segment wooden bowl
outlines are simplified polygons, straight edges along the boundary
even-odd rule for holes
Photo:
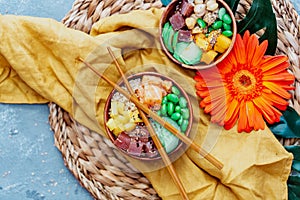
[[[214,66],[221,62],[229,53],[232,49],[236,38],[237,31],[237,27],[235,18],[233,13],[229,6],[222,0],[216,0],[216,1],[219,5],[219,7],[224,7],[231,18],[232,20],[231,27],[232,25],[232,29],[231,43],[230,45],[225,52],[219,54],[211,63],[207,64],[203,62],[198,63],[194,65],[189,65],[181,62],[174,58],[173,54],[168,50],[163,40],[162,34],[163,32],[163,27],[165,23],[169,21],[169,19],[174,13],[180,2],[181,4],[182,0],[173,0],[165,9],[160,20],[159,25],[160,41],[162,48],[165,53],[172,61],[181,66],[185,68],[199,70],[209,68]]]
[[[137,79],[138,78],[142,78],[142,76],[147,75],[155,76],[160,78],[163,80],[171,81],[173,85],[177,87],[180,91],[182,97],[184,97],[187,101],[187,108],[189,109],[189,113],[188,126],[184,134],[188,136],[191,130],[192,125],[193,121],[193,111],[190,100],[188,96],[181,86],[172,79],[161,74],[154,72],[141,72],[143,73],[139,73],[132,75],[128,76],[127,79],[128,81]],[[108,98],[105,105],[104,112],[104,123],[106,132],[111,141],[114,143],[117,138],[117,136],[108,128],[107,123],[110,117],[109,112],[110,112],[112,97],[118,91],[114,88],[108,97]],[[118,148],[120,151],[126,155],[139,160],[148,161],[160,160],[162,158],[161,157],[157,151],[157,156],[151,157],[150,157],[144,154],[145,155],[136,155],[132,154],[127,151],[122,149],[123,148]],[[181,150],[186,146],[179,140],[177,147],[172,151],[168,153],[170,156],[180,154]],[[125,87],[123,81],[120,81],[119,85]]]

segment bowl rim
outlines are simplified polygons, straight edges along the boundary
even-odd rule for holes
[[[190,113],[189,120],[189,124],[187,129],[185,133],[186,136],[189,136],[192,128],[193,120],[193,111],[191,101],[188,95],[182,87],[173,79],[157,72],[140,72],[133,74],[129,75],[126,77],[128,81],[141,77],[144,75],[152,75],[157,76],[163,79],[164,80],[168,80],[172,82],[181,92],[182,96],[184,96],[186,99],[188,103],[189,113]],[[113,94],[118,91],[114,88],[110,93],[108,97],[107,98],[104,108],[104,126],[106,133],[111,141],[113,144],[117,136],[115,136],[109,129],[106,124],[109,118],[109,114],[110,104]],[[159,152],[157,156],[151,157],[147,157],[137,156],[130,154],[124,150],[116,146],[116,147],[119,151],[132,158],[134,158],[138,160],[149,161],[155,161],[160,160],[162,159]],[[176,148],[172,151],[168,153],[169,158],[170,157],[182,147],[186,146],[179,138],[179,143]],[[124,84],[124,80],[120,80],[117,84],[120,85]]]
[[[218,64],[225,59],[232,50],[236,39],[237,31],[237,25],[234,14],[233,13],[229,6],[225,1],[221,0],[215,0],[223,5],[225,8],[227,12],[230,16],[232,20],[232,24],[233,26],[232,30],[233,34],[231,40],[232,40],[230,45],[226,51],[220,55],[218,59],[215,61],[209,64],[205,64],[189,65],[182,63],[173,57],[173,56],[168,50],[165,45],[163,41],[162,35],[163,25],[166,22],[169,10],[173,10],[173,8],[177,5],[179,1],[183,1],[181,0],[172,0],[166,7],[163,12],[159,22],[159,39],[163,50],[167,56],[169,58],[175,63],[185,68],[190,69],[198,70],[210,68],[217,65]]]

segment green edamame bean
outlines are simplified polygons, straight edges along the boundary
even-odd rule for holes
[[[183,121],[180,127],[182,132],[185,132],[187,129],[189,123],[188,120],[183,120]]]
[[[203,19],[199,18],[197,21],[197,22],[200,27],[201,28],[205,28],[207,25],[205,21]]]
[[[223,26],[224,30],[231,30],[231,25],[224,23],[223,22]]]
[[[173,102],[168,102],[167,105],[167,112],[170,117],[174,112],[175,108],[175,107]]]
[[[161,116],[161,110],[158,110],[157,113],[157,115]]]
[[[227,14],[224,14],[222,18],[223,22],[227,24],[231,24],[232,22],[232,20],[229,14],[225,13]]]
[[[180,113],[181,113],[181,108],[178,104],[176,107],[175,105],[175,112]]]
[[[183,117],[181,115],[179,119],[177,122],[180,127],[183,121]]]
[[[162,100],[162,104],[166,104],[168,101],[167,97],[165,95]]]
[[[223,7],[219,9],[218,15],[219,19],[222,19],[224,15],[225,13],[226,15],[226,9]]]
[[[184,97],[180,97],[179,100],[179,105],[182,109],[183,108],[187,107],[187,101]]]
[[[178,103],[179,99],[177,95],[173,94],[168,94],[167,97],[168,101],[175,103]]]
[[[190,115],[189,109],[185,108],[181,109],[181,114],[184,120],[185,119],[189,119],[189,115]]]
[[[212,28],[216,30],[217,29],[221,28],[223,24],[223,22],[219,20],[220,21],[216,21],[212,24]]]
[[[160,108],[161,114],[162,116],[166,116],[167,114],[167,104],[162,104],[161,109]]]
[[[227,37],[231,37],[233,34],[231,30],[226,30],[222,32],[223,35]]]
[[[181,116],[180,113],[175,112],[175,114],[174,112],[171,116],[171,120],[172,119],[175,121],[179,120]]]
[[[172,86],[171,90],[173,94],[178,95],[176,96],[180,95],[180,91],[176,86]]]

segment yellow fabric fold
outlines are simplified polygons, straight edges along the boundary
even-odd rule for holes
[[[49,19],[20,16],[14,16],[4,15],[0,16],[0,101],[6,103],[37,103],[54,102],[70,113],[77,121],[100,134],[105,135],[103,124],[103,110],[108,96],[112,89],[105,81],[101,80],[92,72],[76,59],[80,57],[93,65],[97,70],[116,82],[121,79],[105,47],[110,46],[117,56],[123,70],[128,74],[132,74],[144,71],[155,71],[171,77],[184,87],[193,102],[195,126],[193,126],[194,141],[203,147],[224,164],[224,169],[218,170],[190,148],[178,159],[173,164],[189,195],[190,199],[198,200],[203,199],[226,199],[230,200],[239,199],[262,199],[266,200],[287,199],[287,181],[292,161],[292,155],[286,151],[268,129],[249,133],[237,133],[236,127],[228,131],[210,122],[210,118],[199,108],[199,101],[195,94],[193,75],[194,71],[184,69],[171,62],[162,51],[158,37],[158,25],[162,10],[156,9],[151,9],[147,11],[133,11],[127,14],[115,15],[102,19],[93,26],[90,35],[64,27],[61,23]],[[160,196],[167,200],[181,199],[179,193],[166,169],[162,168],[154,171],[144,171],[145,176],[149,179]]]

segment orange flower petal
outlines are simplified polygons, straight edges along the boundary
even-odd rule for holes
[[[225,122],[229,121],[234,114],[236,112],[237,112],[239,106],[239,102],[235,99],[233,98],[231,102],[228,103],[226,113]]]
[[[269,82],[265,81],[264,83],[263,81],[263,85],[271,90],[278,95],[286,99],[287,99],[291,98],[291,94],[289,93],[285,90],[280,87],[278,87],[275,83],[271,82]]]
[[[220,107],[225,106],[225,101],[223,100],[217,100],[213,102],[212,102],[209,104],[208,105],[205,109],[206,112],[209,113],[216,113],[216,111],[223,109]]]
[[[204,98],[208,95],[203,95],[203,92],[201,91],[196,91],[196,95],[202,98]]]
[[[214,88],[219,87],[220,88],[224,88],[224,82],[222,80],[218,79],[219,80],[213,80],[206,82],[206,87],[210,89],[210,88]]]
[[[240,113],[238,120],[238,132],[246,131],[248,125],[246,124],[248,124],[248,120],[247,116],[246,107],[244,102],[242,102],[240,106],[240,108],[239,115]]]
[[[238,119],[238,116],[240,107],[238,106],[234,111],[233,113],[228,120],[225,120],[224,124],[224,128],[227,130],[231,129],[236,123]]]
[[[214,79],[216,77],[221,77],[220,74],[221,74],[220,70],[216,67],[211,67],[211,68],[204,70],[198,70],[197,72],[197,76],[201,76],[202,78],[202,79],[206,80],[212,78],[210,79]]]
[[[284,62],[280,63],[265,71],[264,70],[264,75],[272,75],[284,72],[286,72],[287,68],[289,67],[289,63],[287,62]]]
[[[262,109],[258,108],[259,111],[267,122],[270,124],[274,123],[275,119],[276,118],[272,115],[267,114],[264,109]]]
[[[198,72],[197,71],[195,77],[194,75],[194,80],[198,82],[199,81],[203,80],[201,74]]]
[[[265,123],[263,118],[262,115],[254,105],[255,109],[254,107],[254,117],[255,115],[254,120],[254,130],[259,130],[259,129],[263,130],[265,127]]]
[[[285,100],[280,97],[279,96],[272,93],[262,93],[262,97],[265,99],[266,99],[271,102],[272,102],[272,105],[281,110],[285,110],[289,103]]]
[[[266,56],[260,64],[260,67],[264,73],[269,70],[271,70],[275,67],[283,63],[287,62],[288,59],[287,56],[281,55],[277,55],[279,56],[272,56],[274,57],[268,56]]]
[[[231,129],[236,123],[238,119],[238,116],[240,108],[238,103],[237,101],[232,101],[232,104],[227,105],[232,108],[227,109],[227,110],[224,123],[224,128],[227,130]],[[230,111],[231,109],[232,113],[231,115],[228,115],[228,110]],[[234,102],[235,102],[238,104],[234,104]]]
[[[220,63],[218,65],[218,69],[220,65],[220,70],[224,70],[224,74],[225,72],[229,72],[232,68],[237,67],[238,63],[238,61],[235,56],[233,52],[232,54],[233,50],[232,52],[228,54],[226,58]]]
[[[254,127],[254,121],[256,116],[255,116],[254,112],[255,112],[254,110],[255,108],[252,101],[247,101],[246,104],[246,113],[248,117],[249,120],[248,121],[250,127]]]
[[[238,61],[239,64],[245,64],[246,62],[245,46],[242,39],[240,35],[238,34],[236,38],[236,39],[233,50],[235,56],[237,61]]]
[[[294,77],[294,76],[288,73],[278,73],[280,74],[264,75],[262,79],[262,80],[267,81],[286,81],[291,82],[289,81],[293,82],[295,78]]]
[[[255,99],[253,99],[253,103],[260,109],[258,110],[265,110],[265,112],[269,115],[273,115],[273,112],[269,105],[265,102],[263,97],[259,96],[261,97],[259,97]]]
[[[273,93],[264,93],[264,92],[261,94],[263,98],[270,102],[272,102],[277,105],[287,106],[289,103],[285,100],[279,96]]]
[[[267,101],[262,97],[258,98],[253,100],[253,101],[256,106],[257,106],[258,110],[262,113],[264,117],[267,121],[268,123],[273,124],[273,123],[278,121],[281,115],[281,114],[276,108],[272,107],[268,101]]]
[[[200,107],[202,108],[206,108],[207,104],[205,104],[202,100],[199,104]],[[204,110],[205,113],[209,113],[207,112]]]
[[[268,45],[268,40],[266,40],[262,42],[256,50],[253,56],[252,63],[253,66],[257,66],[261,61],[267,49]]]
[[[286,85],[281,85],[282,88],[286,90],[295,90],[295,87],[294,86]]]
[[[250,35],[250,31],[248,30],[246,30],[243,36],[243,40],[245,47],[247,45]]]
[[[210,95],[205,97],[202,101],[204,101],[205,104],[206,102],[206,104],[211,102],[212,103],[216,101],[224,101],[225,103],[225,95],[219,94],[220,95],[216,94],[215,96]]]
[[[225,74],[229,73],[230,72],[232,68],[237,66],[237,62],[234,56],[231,56],[234,54],[229,54],[222,62],[217,65],[219,66],[217,66],[220,72],[220,73]]]
[[[215,114],[212,114],[212,119],[211,117],[212,122],[216,123],[222,126],[224,125],[225,114],[226,112],[226,107],[224,106],[219,106],[219,110],[217,111],[215,112],[217,113],[211,112]]]
[[[248,63],[252,63],[252,61],[254,57],[256,50],[257,52],[258,43],[258,39],[253,33],[249,38],[248,42],[246,46],[247,56],[247,61]]]
[[[217,87],[213,88],[208,88],[207,92],[208,94],[206,95],[209,95],[213,97],[214,98],[221,96],[225,96],[224,97],[225,100],[226,88],[224,87]]]

